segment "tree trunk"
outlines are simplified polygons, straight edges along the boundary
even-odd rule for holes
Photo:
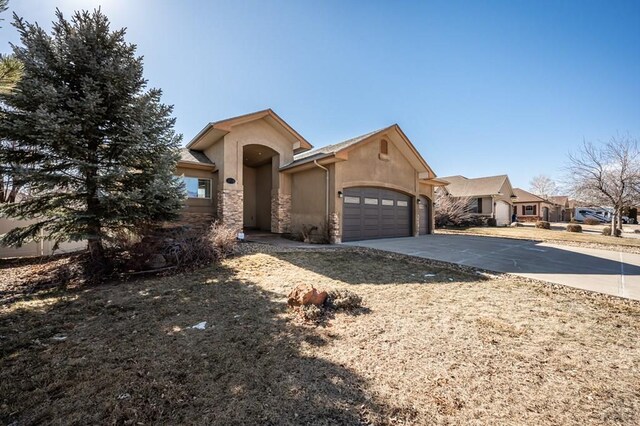
[[[612,216],[611,221],[611,236],[615,237],[616,235],[617,228],[616,224],[617,214],[614,213]]]
[[[622,219],[623,213],[622,208],[620,208],[617,213],[618,219],[618,228],[620,231],[620,235],[622,235],[623,225],[623,223]]]
[[[88,248],[91,258],[95,261],[101,263],[104,261],[104,249],[102,243],[99,239],[92,239],[94,238],[88,240]]]

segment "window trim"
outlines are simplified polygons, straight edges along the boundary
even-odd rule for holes
[[[206,178],[195,176],[190,176],[182,175],[183,183],[187,178],[207,181],[209,182],[209,196],[207,197],[191,197],[186,187],[186,183],[185,181],[185,186],[186,198],[188,199],[195,200],[200,199],[207,200],[211,200],[213,195],[212,179],[210,178]],[[198,185],[199,187],[199,183],[198,181]]]

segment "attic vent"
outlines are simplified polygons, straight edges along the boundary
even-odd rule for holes
[[[383,138],[380,142],[380,154],[384,155],[388,155],[388,141],[384,139]]]

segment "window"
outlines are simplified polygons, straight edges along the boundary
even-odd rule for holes
[[[535,205],[528,205],[524,207],[524,214],[527,215],[534,215],[536,214],[536,210]]]
[[[376,198],[364,198],[364,204],[371,205],[378,205],[378,199]]]
[[[360,202],[360,197],[346,196],[344,198],[344,203],[351,204],[359,204]]]
[[[394,204],[394,200],[386,199],[382,199],[381,202],[382,205],[385,206],[393,206]]]
[[[468,213],[482,213],[482,198],[476,198],[471,200],[469,203],[468,209]]]
[[[384,155],[388,155],[388,141],[384,139],[383,138],[380,142],[380,154]]]
[[[207,179],[190,177],[183,177],[183,179],[188,198],[196,198],[211,199],[211,180]]]
[[[397,202],[397,206],[400,207],[406,207],[408,206],[408,202],[406,201],[402,201],[398,200]]]

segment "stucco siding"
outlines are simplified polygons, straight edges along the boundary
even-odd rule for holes
[[[358,147],[348,153],[348,158],[346,162],[337,163],[336,167],[341,169],[341,181],[336,183],[341,187],[370,185],[402,190],[410,194],[416,194],[416,173],[413,167],[389,138],[387,159],[383,160],[379,159],[380,149],[380,139],[376,139]]]
[[[512,189],[507,180],[506,179],[500,189],[500,194],[493,197],[497,200],[502,200],[506,202],[511,205],[512,204],[511,197]]]
[[[326,195],[325,190],[325,184],[326,178],[325,171],[319,168],[306,170],[292,175],[291,212],[291,232],[300,232],[302,225],[313,225],[321,228],[325,226],[325,199]]]
[[[420,195],[428,196],[427,197],[432,201],[433,201],[434,195],[434,188],[433,186],[422,183],[419,184],[420,191],[419,189]]]

